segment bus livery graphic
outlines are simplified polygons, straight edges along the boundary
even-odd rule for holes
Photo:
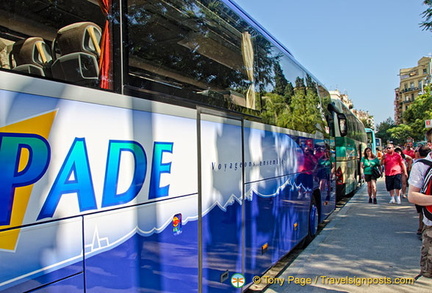
[[[2,179],[0,183],[0,228],[4,229],[21,225],[24,217],[33,187],[33,183],[42,177],[47,168],[50,152],[49,146],[47,141],[56,112],[56,110],[42,115],[9,125],[0,128],[0,172]],[[19,229],[15,229],[4,232],[0,244],[0,249],[10,250],[14,250],[19,236]],[[39,160],[42,153],[46,159]]]
[[[221,293],[239,291],[237,287],[250,286],[253,277],[262,273],[300,243],[311,241],[317,233],[318,225],[334,211],[337,191],[343,196],[358,182],[358,162],[363,136],[352,114],[336,104],[332,107],[329,91],[293,57],[291,53],[231,0],[102,1],[86,0],[62,1],[4,0],[0,8],[0,56],[0,292],[180,292]]]

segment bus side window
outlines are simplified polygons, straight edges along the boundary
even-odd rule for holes
[[[347,135],[348,131],[347,126],[347,119],[345,115],[343,114],[339,114],[337,115],[338,119],[338,122],[339,126],[340,134],[342,137]]]
[[[49,66],[52,62],[52,58],[49,46],[45,43],[43,39],[39,37],[31,37],[26,39],[18,41],[13,44],[11,52],[9,56],[9,62],[12,66],[12,70],[26,73],[41,76],[50,76]]]
[[[54,78],[71,82],[79,85],[94,86],[98,86],[99,72],[98,59],[100,55],[101,28],[92,22],[80,22],[69,25],[58,30],[56,38],[53,42],[52,49],[55,60],[52,65],[52,73]]]

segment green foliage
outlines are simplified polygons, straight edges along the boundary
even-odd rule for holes
[[[384,121],[377,125],[376,131],[376,137],[380,138],[382,139],[382,143],[384,144],[388,141],[392,141],[394,140],[389,132],[389,130],[395,127],[396,127],[395,123],[392,118],[389,117]]]
[[[295,89],[288,81],[283,92],[277,91],[263,95],[263,106],[264,110],[261,115],[265,123],[267,123],[308,133],[315,133],[319,129],[324,129],[325,123],[319,105],[320,103],[316,88],[312,82],[310,82],[311,87],[306,87],[303,79],[297,77]]]
[[[422,13],[422,17],[426,20],[422,22],[421,21],[420,26],[424,29],[422,30],[427,30],[432,31],[432,0],[425,0],[423,3],[429,7]]]
[[[283,122],[287,120],[290,115],[290,107],[286,104],[285,100],[281,95],[274,93],[267,93],[263,98],[264,103],[263,108],[266,110],[262,112],[261,116],[266,123],[279,126],[286,127]]]
[[[273,93],[275,93],[279,95],[284,96],[285,92],[285,89],[288,84],[288,82],[284,75],[281,67],[279,63],[275,63],[274,67],[274,71],[275,77],[274,76],[275,82],[275,87],[273,91]]]
[[[392,140],[395,144],[402,145],[403,145],[409,137],[412,137],[411,133],[413,133],[411,126],[405,124],[401,124],[387,130],[388,133],[391,137],[391,142]]]
[[[404,113],[403,118],[406,123],[405,124],[409,125],[411,129],[410,136],[416,140],[416,141],[423,140],[426,131],[425,124],[425,120],[432,119],[432,107],[431,109],[432,101],[432,95],[431,88],[432,87],[428,86],[424,88],[424,93],[415,99]]]
[[[365,118],[359,120],[363,123],[363,124],[365,128],[373,128],[373,126],[370,120],[371,119],[363,119]]]
[[[377,126],[377,137],[380,137],[384,143],[387,141],[392,141],[396,144],[404,144],[408,138],[412,138],[416,141],[420,141],[424,139],[424,135],[427,130],[425,127],[425,120],[432,119],[432,109],[430,105],[432,105],[432,97],[431,86],[424,87],[424,93],[416,98],[410,105],[403,115],[405,123],[396,126],[391,118],[389,118]]]

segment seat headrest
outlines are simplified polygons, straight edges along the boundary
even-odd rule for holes
[[[96,56],[100,56],[100,40],[102,35],[101,28],[94,23],[90,22],[79,22],[64,27],[58,30],[56,38],[53,43],[53,50],[56,54],[60,55],[64,55],[77,52],[83,52],[92,54]]]
[[[27,64],[42,66],[46,64],[52,60],[52,58],[49,47],[41,37],[31,37],[26,39],[18,41],[12,45],[11,56],[15,60],[16,66]]]

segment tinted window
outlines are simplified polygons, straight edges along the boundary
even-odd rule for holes
[[[31,75],[37,77],[59,80],[85,86],[110,88],[111,85],[102,86],[100,80],[105,79],[108,83],[112,83],[112,68],[110,68],[111,50],[112,43],[109,37],[104,44],[101,40],[108,17],[103,12],[97,1],[79,0],[60,0],[56,1],[46,0],[1,0],[0,5],[0,65],[2,69],[11,70],[18,73]],[[101,57],[105,50],[105,59]]]
[[[220,2],[183,0],[179,1],[139,0],[128,0],[126,17],[128,41],[125,46],[128,53],[128,62],[129,84],[135,87],[151,90],[156,88],[167,93],[207,103],[224,105],[225,101],[246,107],[255,108],[254,100],[255,96],[254,47],[254,31]]]
[[[258,51],[260,64],[258,64],[262,98],[262,117],[264,122],[275,125],[314,134],[316,131],[327,132],[326,124],[321,106],[321,99],[329,99],[328,92],[318,85],[318,83],[287,54],[271,44],[265,41],[257,42],[259,47]]]

